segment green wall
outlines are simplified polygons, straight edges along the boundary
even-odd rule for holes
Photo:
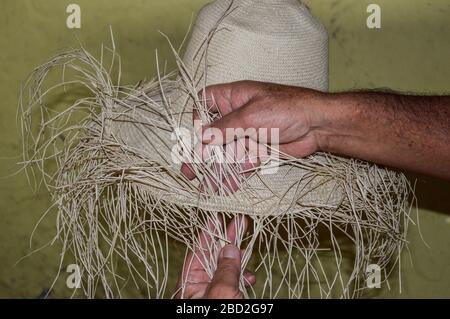
[[[24,173],[9,176],[18,171],[20,156],[19,132],[16,123],[16,113],[19,84],[34,68],[62,49],[78,46],[76,34],[88,50],[98,54],[101,42],[109,43],[109,24],[113,29],[117,48],[122,57],[123,82],[132,83],[155,76],[155,48],[160,56],[170,58],[168,45],[158,33],[158,29],[169,36],[176,45],[180,43],[195,13],[207,0],[79,0],[75,1],[57,0],[3,0],[0,15],[0,178],[0,297],[38,297],[45,289],[50,287],[58,269],[58,244],[46,248],[17,263],[20,258],[48,242],[54,233],[54,215],[50,214],[40,225],[30,246],[30,236],[35,225],[50,202],[45,189],[32,194]],[[310,0],[309,4],[313,12],[327,27],[330,37],[330,82],[332,90],[345,90],[365,88],[388,88],[400,91],[430,94],[450,93],[450,2],[446,0],[425,1],[421,0]],[[404,297],[450,297],[450,198],[450,182],[410,174],[412,179],[418,178],[417,191],[420,207],[419,214],[422,234],[430,248],[424,245],[416,228],[411,228],[409,253],[405,250],[402,261],[402,294],[399,294],[398,283],[394,279],[390,290],[383,288],[379,296]],[[382,8],[382,29],[370,31],[365,25],[367,4],[377,2]],[[66,8],[69,3],[78,3],[81,8],[82,28],[76,33],[66,27]],[[71,292],[64,284],[66,273],[62,275],[50,297],[70,296]]]

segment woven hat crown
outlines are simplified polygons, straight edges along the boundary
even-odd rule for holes
[[[406,229],[404,216],[408,211],[409,183],[404,175],[369,162],[318,152],[306,158],[282,160],[275,173],[264,174],[271,169],[271,163],[262,165],[240,184],[236,192],[223,194],[208,190],[206,196],[199,186],[204,175],[188,183],[172,177],[180,174],[180,165],[171,163],[169,174],[162,173],[163,181],[148,188],[149,192],[168,206],[183,210],[187,208],[188,215],[194,208],[195,214],[219,212],[240,215],[250,215],[255,220],[275,217],[304,219],[316,226],[323,219],[326,226],[352,228],[370,247],[360,256],[367,263],[371,254],[386,260],[401,246]],[[328,38],[326,30],[319,21],[314,18],[304,4],[295,0],[217,0],[200,9],[187,46],[183,61],[188,77],[196,87],[188,93],[183,86],[174,95],[170,108],[174,118],[180,119],[181,126],[192,129],[193,106],[199,107],[196,93],[208,85],[244,80],[267,82],[310,88],[320,91],[328,91]],[[156,161],[163,162],[170,158],[168,145],[173,145],[173,132],[161,130],[148,130],[149,125],[142,125],[136,146],[141,152],[147,150],[148,157]],[[374,248],[370,246],[378,240],[377,235],[387,241]],[[215,184],[220,184],[222,177],[217,173]],[[163,141],[160,148],[155,141]],[[151,145],[145,142],[151,140]]]
[[[241,0],[233,2],[235,8],[220,24],[217,31],[208,43],[207,58],[208,71],[206,81],[206,85],[244,80],[250,80],[300,86],[324,91],[328,90],[328,46],[327,33],[323,26],[311,15],[307,7],[297,0]],[[193,69],[201,63],[202,56],[198,52],[205,42],[210,32],[226,11],[230,4],[230,0],[219,0],[208,4],[200,10],[184,57],[184,63]]]
[[[324,28],[301,2],[293,0],[260,1],[246,0],[236,1],[218,0],[207,5],[200,10],[185,52],[183,62],[198,92],[207,85],[244,80],[249,80],[299,86],[324,91],[328,89],[328,63],[327,34]],[[164,177],[164,185],[154,185],[149,190],[161,198],[177,204],[192,206],[211,211],[221,211],[268,215],[277,214],[290,210],[293,214],[299,209],[292,209],[293,204],[324,206],[335,206],[342,200],[342,193],[330,176],[323,178],[318,174],[311,180],[305,180],[305,175],[309,171],[290,165],[283,165],[273,174],[254,173],[236,193],[216,196],[210,190],[208,197],[198,196],[197,192],[201,177],[190,185],[191,189],[186,189],[186,183],[180,186],[176,178],[172,180],[171,174]],[[160,162],[170,162],[174,142],[172,132],[160,130],[156,131],[148,129],[148,125],[135,124],[131,126],[118,126],[118,134],[123,136],[127,144],[147,152],[149,157]],[[172,96],[171,108],[174,115],[181,119],[179,125],[192,131],[193,99],[184,90],[177,90]],[[170,163],[175,174],[179,174],[180,164]],[[219,184],[222,177],[217,174],[213,177]],[[317,160],[321,161],[321,155],[316,155]],[[148,118],[155,118],[149,113]],[[237,180],[242,177],[234,176]],[[167,187],[168,180],[171,186]]]

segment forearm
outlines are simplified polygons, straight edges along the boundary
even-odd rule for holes
[[[407,96],[384,93],[339,93],[322,95],[322,113],[327,115],[323,117],[317,131],[319,148],[324,151],[358,158],[397,168],[411,170],[450,179],[450,97],[431,97]]]

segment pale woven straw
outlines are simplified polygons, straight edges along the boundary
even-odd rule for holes
[[[209,85],[244,80],[250,80],[299,86],[324,91],[328,90],[328,45],[326,29],[310,14],[308,9],[298,1],[257,1],[246,0],[235,2],[238,7],[233,11],[216,26],[230,5],[230,1],[217,1],[205,6],[199,13],[189,41],[183,61],[188,72],[196,76],[193,82],[198,83],[197,90]],[[283,165],[276,174],[254,174],[238,192],[224,196],[212,194],[208,196],[198,196],[197,186],[194,181],[193,188],[186,192],[186,184],[179,184],[179,178],[174,178],[179,174],[180,166],[172,162],[171,153],[176,142],[171,137],[172,132],[149,129],[146,123],[139,125],[134,122],[130,126],[129,122],[119,126],[116,135],[121,137],[125,143],[147,153],[148,158],[156,156],[155,160],[164,161],[173,166],[173,172],[164,177],[164,185],[149,187],[148,192],[155,192],[157,197],[178,204],[191,205],[211,211],[274,215],[288,212],[294,213],[306,206],[328,207],[335,208],[343,201],[342,191],[329,176],[317,176],[305,178],[307,171],[293,165]],[[186,95],[172,97],[172,110],[175,118],[182,114],[180,126],[192,130],[192,103]],[[318,154],[312,160],[325,162],[334,161],[346,161],[337,157],[331,160]],[[136,117],[155,120],[154,115],[141,112]],[[202,72],[204,63],[207,63],[207,72]],[[217,28],[215,34],[209,39],[211,31]]]
[[[150,297],[170,296],[166,291],[167,279],[171,270],[168,266],[168,237],[173,238],[198,254],[199,232],[207,232],[221,244],[227,240],[225,224],[233,217],[240,221],[235,244],[245,249],[241,268],[249,267],[258,272],[258,288],[246,289],[243,276],[239,284],[246,297],[357,297],[365,287],[364,274],[368,264],[375,263],[380,266],[386,280],[398,262],[405,239],[409,219],[411,186],[403,174],[360,160],[319,153],[300,160],[284,155],[263,163],[246,178],[234,163],[217,166],[215,161],[191,164],[198,177],[190,182],[180,171],[181,162],[174,161],[173,155],[187,146],[176,130],[183,127],[193,135],[192,113],[196,110],[205,124],[218,117],[210,113],[197,93],[209,85],[240,80],[250,80],[298,86],[325,92],[328,88],[328,44],[326,31],[303,4],[294,0],[217,0],[205,6],[199,13],[189,39],[183,59],[173,50],[178,67],[176,77],[159,74],[157,79],[136,87],[126,87],[113,80],[114,67],[106,68],[103,53],[99,60],[83,49],[65,52],[35,70],[25,84],[20,104],[24,143],[24,161],[28,168],[36,167],[53,196],[54,205],[58,208],[58,237],[63,241],[63,253],[71,249],[83,275],[82,287],[89,298],[97,295],[99,286],[105,297],[120,297],[125,276]],[[47,107],[42,101],[55,87],[81,84],[92,96],[81,98],[67,109],[59,112]],[[78,74],[74,81],[66,81],[47,90],[42,87],[49,71],[57,66]],[[220,245],[211,239],[202,259],[209,276],[213,277]],[[200,185],[207,178],[220,186],[223,171],[239,182],[239,189],[232,193],[220,187],[217,192],[208,183],[206,188]],[[57,171],[48,173],[47,159],[56,159]],[[244,233],[243,214],[250,220],[251,230]],[[74,114],[85,114],[82,120],[73,124]],[[321,261],[324,256],[332,261],[327,266]],[[353,256],[348,264],[344,262],[345,254]],[[179,292],[183,294],[186,282],[182,281]],[[117,264],[125,265],[127,271],[121,272]],[[32,128],[35,122],[41,123],[37,131]],[[117,57],[113,41],[112,57]]]

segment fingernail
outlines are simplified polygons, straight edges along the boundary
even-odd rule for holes
[[[206,128],[203,133],[202,138],[202,142],[207,144],[212,142],[214,138],[213,134],[213,130],[210,128]]]
[[[237,259],[238,257],[239,259],[240,253],[239,249],[236,246],[228,244],[223,249],[223,257],[226,258]]]

